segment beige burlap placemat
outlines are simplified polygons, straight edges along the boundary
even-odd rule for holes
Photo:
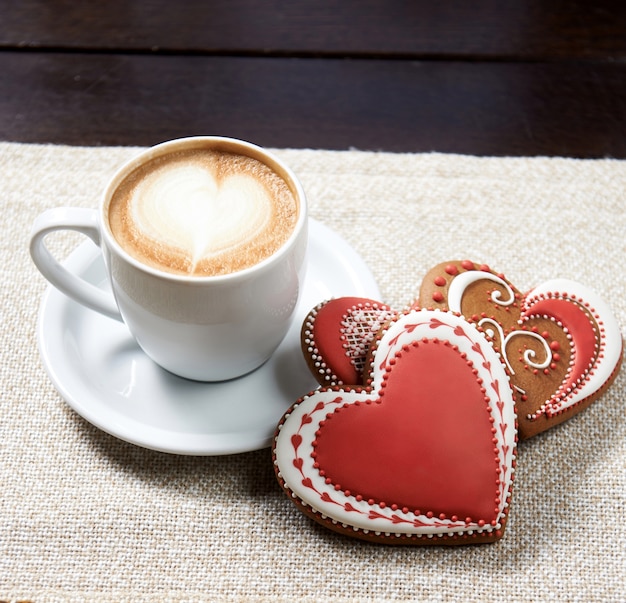
[[[215,458],[182,457],[145,450],[102,433],[72,411],[52,386],[39,359],[36,337],[37,312],[46,284],[30,261],[26,244],[32,219],[45,208],[66,205],[95,207],[102,187],[116,168],[138,150],[129,148],[77,148],[0,143],[0,177],[2,200],[2,349],[0,427],[0,600],[65,601],[103,600],[110,601],[390,601],[623,601],[626,595],[626,431],[626,372],[622,372],[611,389],[594,405],[568,423],[521,445],[509,528],[500,543],[471,548],[391,548],[347,540],[326,531],[298,513],[276,484],[268,450]],[[338,231],[361,253],[378,280],[384,301],[400,307],[411,301],[427,268],[443,260],[470,258],[502,271],[522,290],[558,275],[579,280],[604,295],[623,328],[626,324],[626,279],[621,271],[626,261],[626,162],[553,159],[495,159],[434,154],[410,155],[298,150],[278,150],[300,176],[310,199],[311,215]],[[58,243],[60,253],[67,253],[78,241],[69,236]]]

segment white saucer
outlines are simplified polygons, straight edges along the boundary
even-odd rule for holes
[[[255,450],[269,446],[277,423],[288,406],[317,386],[306,365],[300,349],[300,327],[308,311],[318,303],[332,297],[352,295],[379,299],[380,294],[373,276],[361,258],[345,240],[319,222],[311,220],[308,271],[301,301],[290,331],[272,358],[255,372],[235,380],[219,383],[198,383],[176,377],[161,369],[143,354],[123,324],[103,316],[72,301],[53,287],[48,288],[41,305],[38,330],[39,348],[43,362],[54,385],[72,408],[93,425],[121,439],[149,449],[186,455],[221,455]],[[64,264],[72,271],[103,288],[108,286],[99,248],[87,240],[70,255]]]

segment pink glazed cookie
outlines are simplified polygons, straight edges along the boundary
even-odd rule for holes
[[[502,537],[508,516],[516,458],[517,431],[514,401],[506,368],[486,337],[474,326],[453,313],[428,310],[415,310],[395,316],[373,340],[367,362],[365,386],[324,387],[298,400],[281,418],[273,445],[274,464],[279,483],[300,510],[329,529],[360,539],[390,544],[455,545],[494,542]]]

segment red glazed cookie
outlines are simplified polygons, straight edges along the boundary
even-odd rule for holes
[[[612,383],[619,369],[622,353],[622,341],[619,326],[609,307],[595,292],[576,282],[562,279],[551,280],[523,295],[503,275],[494,273],[489,267],[466,260],[443,263],[430,270],[423,281],[418,302],[424,307],[447,309],[460,314],[483,330],[495,349],[500,352],[509,370],[517,401],[520,439],[529,438],[564,421],[590,405]]]
[[[493,542],[502,537],[508,515],[515,463],[517,435],[514,402],[506,368],[489,342],[473,325],[450,312],[415,310],[392,319],[373,342],[369,358],[367,386],[321,388],[298,400],[281,419],[272,449],[278,481],[300,510],[330,529],[357,538],[390,544],[453,545]]]
[[[323,302],[311,310],[304,321],[301,332],[301,342],[303,354],[311,371],[318,382],[322,385],[328,386],[348,384],[354,385],[363,383],[363,370],[369,346],[382,325],[395,316],[396,312],[381,302],[369,299],[356,297],[343,297]]]

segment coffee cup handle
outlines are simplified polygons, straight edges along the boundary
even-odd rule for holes
[[[79,232],[90,238],[96,245],[100,246],[100,235],[96,210],[81,208],[54,208],[46,211],[36,218],[33,224],[30,236],[30,253],[34,263],[45,278],[54,286],[70,298],[93,310],[117,320],[122,320],[116,303],[112,294],[102,290],[74,274],[58,262],[47,248],[44,240],[47,235],[55,231],[70,230]]]

